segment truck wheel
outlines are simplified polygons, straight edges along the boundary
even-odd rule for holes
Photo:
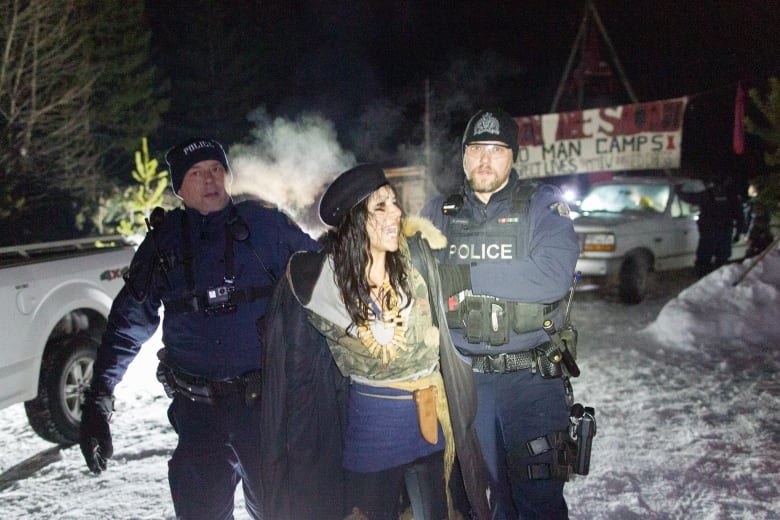
[[[78,442],[83,395],[91,381],[98,345],[97,341],[86,333],[64,339],[60,344],[50,346],[45,353],[41,368],[38,389],[38,397],[24,403],[30,425],[39,436],[51,442],[68,445]]]
[[[635,254],[626,258],[622,265],[619,276],[619,286],[618,288],[620,300],[625,303],[634,304],[641,302],[645,297],[650,267],[649,259],[644,254]]]

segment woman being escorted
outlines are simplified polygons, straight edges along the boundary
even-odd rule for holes
[[[323,253],[298,252],[290,260],[285,278],[278,286],[268,313],[263,374],[263,471],[266,517],[274,520],[364,518],[371,520],[398,520],[405,486],[415,520],[440,520],[460,517],[449,490],[456,451],[471,509],[478,518],[488,518],[487,487],[481,455],[473,427],[476,398],[470,367],[457,353],[449,339],[441,297],[440,278],[428,242],[443,248],[445,239],[428,221],[404,219],[393,189],[379,166],[365,163],[341,174],[328,188],[320,201],[320,217],[330,228]],[[447,285],[468,284],[453,274]]]

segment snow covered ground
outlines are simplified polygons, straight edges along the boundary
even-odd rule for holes
[[[656,277],[649,298],[636,306],[621,305],[609,291],[578,291],[572,314],[580,332],[579,358],[583,375],[574,380],[575,400],[595,408],[599,428],[594,440],[590,476],[578,477],[565,488],[572,519],[712,519],[780,519],[780,289],[780,254],[776,251],[764,259],[737,287],[731,286],[750,262],[728,265],[698,281],[686,270]],[[78,447],[60,449],[38,438],[27,425],[22,404],[0,411],[0,513],[3,519],[170,519],[174,517],[167,484],[167,459],[177,440],[165,418],[168,401],[154,375],[159,337],[145,346],[116,392],[117,410],[113,424],[115,453],[108,470],[97,477],[88,472]],[[237,498],[236,519],[247,519],[240,494]],[[43,459],[55,461],[36,470],[32,469]]]

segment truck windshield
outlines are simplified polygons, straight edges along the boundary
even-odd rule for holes
[[[595,185],[580,204],[580,212],[606,212],[619,213],[629,211],[643,211],[663,213],[666,207],[669,197],[669,185],[622,184]]]

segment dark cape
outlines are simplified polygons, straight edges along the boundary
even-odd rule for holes
[[[343,433],[346,427],[347,400],[349,380],[341,375],[334,362],[325,338],[308,321],[307,312],[302,305],[308,302],[327,256],[322,253],[296,253],[290,261],[285,278],[277,286],[266,315],[263,367],[261,464],[265,518],[269,520],[340,520],[345,516],[344,479],[342,464]],[[439,327],[441,368],[447,394],[458,459],[467,496],[475,519],[486,520],[490,518],[487,475],[473,422],[476,412],[476,391],[470,365],[454,348],[447,328],[436,263],[427,241],[418,233],[407,239],[413,263],[427,283],[435,324]]]

